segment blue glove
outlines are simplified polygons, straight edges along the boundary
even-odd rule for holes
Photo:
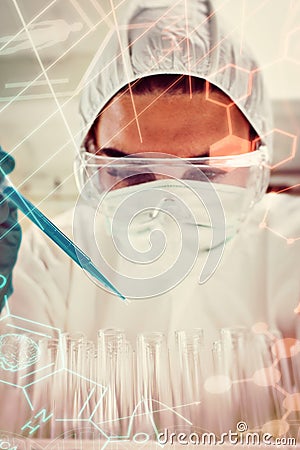
[[[4,176],[0,169],[0,311],[2,310],[9,295],[13,292],[12,281],[12,271],[17,259],[17,255],[21,241],[21,228],[17,220],[17,209],[9,200],[5,200],[3,195],[1,193],[1,183],[3,182]],[[14,169],[15,163],[14,158],[3,151],[0,146],[0,167],[7,175]]]

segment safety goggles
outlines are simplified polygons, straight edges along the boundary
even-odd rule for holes
[[[231,156],[184,158],[175,157],[167,154],[153,153],[141,153],[128,155],[124,157],[109,157],[90,153],[83,150],[77,156],[75,162],[75,173],[77,185],[80,192],[85,191],[85,196],[89,198],[99,198],[108,191],[168,178],[179,180],[183,182],[196,181],[218,183],[248,188],[254,188],[257,199],[265,192],[268,182],[268,154],[266,146],[260,146],[257,150],[247,153]]]

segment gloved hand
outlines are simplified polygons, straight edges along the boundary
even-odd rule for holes
[[[1,185],[4,179],[3,170],[5,174],[9,174],[14,169],[15,163],[14,158],[3,151],[0,146],[0,226],[0,312],[4,306],[6,298],[13,292],[12,281],[12,271],[16,262],[18,250],[21,242],[21,228],[17,220],[17,208],[8,200],[4,199],[4,197],[1,193],[2,192]]]

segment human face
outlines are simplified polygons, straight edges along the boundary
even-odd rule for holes
[[[77,184],[81,190],[86,183],[96,199],[108,191],[168,178],[176,180],[203,181],[245,188],[256,186],[260,179],[263,184],[262,191],[267,177],[263,177],[266,158],[265,150],[261,149],[250,154],[243,155],[252,151],[259,139],[250,140],[250,125],[238,108],[230,99],[219,91],[212,91],[213,97],[207,99],[204,93],[197,93],[192,96],[180,94],[160,96],[153,94],[134,95],[132,99],[128,94],[116,96],[102,112],[98,121],[94,127],[94,141],[87,152],[83,152],[77,160]],[[90,192],[86,198],[92,197]],[[184,159],[178,162],[178,157]],[[128,155],[134,158],[123,157]]]
[[[184,158],[211,156],[218,156],[243,153],[251,149],[249,136],[250,132],[250,127],[248,122],[239,110],[226,95],[216,91],[207,99],[205,93],[197,93],[192,96],[181,94],[159,96],[159,94],[125,95],[116,96],[101,114],[97,124],[95,133],[97,153],[115,157],[144,152],[158,152]]]

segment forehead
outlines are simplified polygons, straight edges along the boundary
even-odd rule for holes
[[[181,156],[189,156],[200,147],[208,150],[210,146],[231,134],[247,139],[249,138],[249,124],[240,111],[224,93],[214,92],[212,97],[208,99],[205,92],[191,95],[187,94],[181,94],[163,95],[159,93],[136,94],[132,95],[126,94],[116,96],[102,112],[96,128],[97,145],[103,147],[113,147],[128,153],[134,152],[155,151],[178,154],[179,151]],[[183,148],[186,154],[182,154]]]

